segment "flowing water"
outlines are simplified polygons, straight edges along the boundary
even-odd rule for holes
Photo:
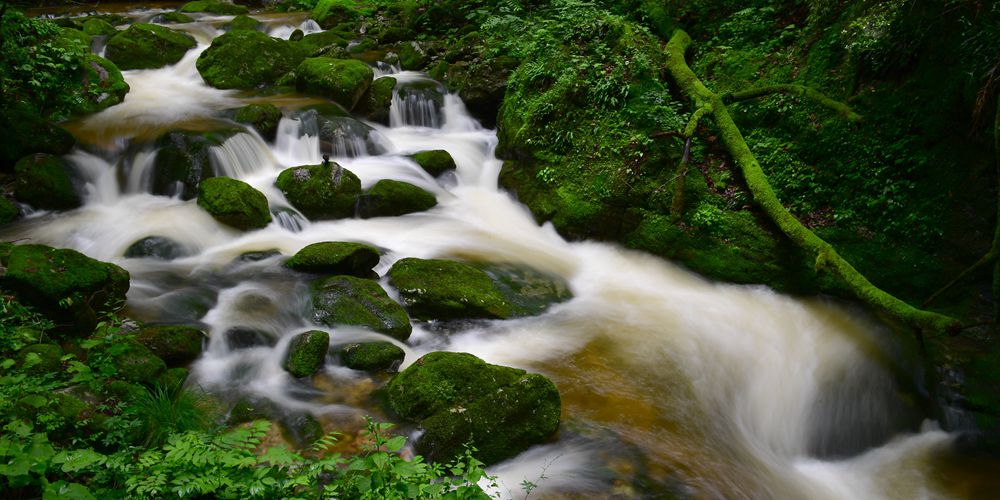
[[[124,72],[131,89],[124,103],[69,125],[84,145],[67,156],[79,175],[86,202],[82,208],[62,213],[37,212],[0,232],[0,237],[74,248],[96,258],[117,263],[132,273],[127,315],[148,322],[195,324],[210,332],[209,348],[193,366],[192,381],[221,397],[250,396],[269,400],[290,412],[311,412],[330,427],[358,431],[362,415],[383,416],[370,395],[381,379],[331,364],[309,384],[294,379],[279,366],[290,336],[319,327],[330,332],[333,346],[361,339],[391,339],[356,328],[322,328],[309,322],[308,278],[282,268],[282,259],[318,241],[363,241],[385,250],[376,271],[381,275],[400,257],[454,258],[523,265],[565,278],[575,297],[535,317],[439,327],[419,322],[404,347],[407,365],[428,351],[468,351],[490,362],[541,372],[555,380],[563,400],[563,422],[557,439],[490,469],[499,479],[498,494],[523,498],[522,479],[539,484],[533,495],[633,498],[657,498],[667,494],[700,498],[944,498],[978,495],[991,480],[970,472],[952,457],[952,437],[924,418],[920,360],[898,338],[854,308],[825,301],[792,299],[764,288],[713,284],[663,260],[603,243],[565,241],[548,225],[539,225],[513,197],[497,188],[496,134],[470,118],[457,96],[401,91],[427,77],[383,66],[377,73],[398,79],[389,127],[368,122],[367,137],[346,135],[337,143],[320,141],[308,114],[296,111],[317,101],[297,94],[263,97],[205,86],[193,64],[228,17],[205,17],[194,23],[172,26],[190,32],[200,43],[177,64],[163,69]],[[219,224],[190,200],[151,194],[152,170],[157,153],[150,140],[168,130],[231,127],[226,111],[251,102],[273,102],[286,111],[275,140],[269,143],[249,128],[210,149],[215,173],[241,179],[265,193],[276,218],[267,228],[244,233]],[[319,162],[324,153],[358,175],[366,187],[385,177],[409,182],[435,193],[440,205],[427,212],[397,217],[310,222],[296,212],[273,185],[282,168]],[[130,244],[149,235],[175,240],[184,256],[171,261],[121,257]],[[446,149],[456,160],[457,170],[433,179],[404,155],[426,149]],[[250,329],[277,338],[276,346],[233,349],[223,334],[232,329]],[[315,23],[290,15],[260,16],[273,36],[287,37],[296,28],[315,32]],[[137,19],[152,19],[159,11],[132,12]]]

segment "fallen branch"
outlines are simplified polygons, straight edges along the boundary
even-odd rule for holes
[[[794,84],[781,84],[777,85],[758,87],[733,93],[722,94],[722,101],[727,104],[758,98],[778,93],[801,97],[812,101],[834,111],[849,121],[856,122],[861,120],[862,116],[853,111],[851,107],[844,103],[837,101],[810,87]]]
[[[683,214],[685,185],[685,180],[690,159],[690,150],[693,136],[702,117],[711,110],[709,106],[702,106],[693,113],[683,133],[683,138],[685,139],[683,155],[676,172],[674,179],[674,192],[671,205],[670,214],[670,218],[671,222],[675,223],[679,222]]]

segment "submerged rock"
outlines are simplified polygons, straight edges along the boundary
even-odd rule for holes
[[[389,271],[390,284],[398,289],[403,302],[410,314],[421,320],[482,319],[502,319],[510,317],[515,313],[513,307],[486,273],[469,265],[449,260],[405,258],[396,262]]]
[[[293,206],[309,219],[314,220],[346,218],[354,215],[357,196],[361,193],[360,179],[354,174],[333,161],[323,164],[293,167],[282,171],[277,178],[276,184]]]
[[[214,39],[210,47],[199,56],[196,65],[199,72],[208,84],[221,89],[250,89],[272,85],[282,76],[295,68],[307,56],[306,52],[295,43],[271,37],[261,31],[231,31]]]
[[[554,383],[543,375],[527,373],[523,370],[488,364],[473,355],[465,353],[436,352],[424,356],[391,380],[386,391],[390,408],[404,418],[418,423],[425,430],[415,444],[417,452],[434,461],[445,462],[462,455],[466,443],[476,448],[475,457],[489,465],[511,457],[533,445],[543,443],[557,431],[560,422],[561,400]]]
[[[405,352],[397,346],[388,342],[351,343],[343,347],[340,354],[344,365],[352,369],[371,372],[393,370],[401,364],[405,357]]]
[[[266,347],[275,346],[277,339],[271,334],[264,331],[250,328],[240,327],[228,329],[224,334],[224,339],[226,347],[231,350],[258,347]]]
[[[508,264],[481,264],[476,266],[490,276],[500,291],[513,307],[515,316],[528,316],[542,313],[553,304],[564,302],[573,297],[567,282],[561,277],[545,273],[526,267]]]
[[[362,218],[389,216],[398,216],[410,213],[425,211],[437,205],[436,195],[414,185],[400,181],[388,179],[380,180],[359,198],[358,208],[359,214]]]
[[[40,153],[22,158],[15,166],[15,174],[14,195],[16,199],[38,208],[56,210],[72,209],[81,206],[82,200],[75,190],[70,174],[70,168],[62,158],[52,155]]]
[[[196,0],[185,4],[178,10],[183,13],[207,13],[223,15],[236,15],[247,14],[250,10],[245,6],[241,5],[237,5],[231,2],[218,0]]]
[[[190,35],[161,26],[151,24],[137,23],[111,37],[108,41],[105,54],[119,68],[123,70],[158,68],[178,62],[190,48],[194,48],[197,44],[194,38]]]
[[[124,257],[129,258],[150,258],[162,260],[171,260],[185,256],[188,254],[185,248],[179,243],[166,237],[154,236],[150,236],[141,239],[129,246],[124,253]]]
[[[371,84],[374,76],[373,70],[367,65],[360,61],[348,59],[335,59],[324,57],[307,58],[295,69],[296,79],[296,87],[299,91],[330,98],[342,105],[349,110],[353,109]]]
[[[388,335],[398,340],[406,340],[413,330],[407,314],[403,307],[391,299],[386,292],[376,281],[347,276],[334,276],[312,282],[313,322],[333,327],[341,325],[359,326]]]
[[[268,103],[264,104],[251,104],[238,109],[234,117],[234,120],[241,123],[251,124],[265,140],[272,141],[276,140],[276,135],[279,123],[282,117],[282,113],[280,109],[273,104]]]
[[[345,110],[337,104],[312,106],[301,111],[298,116],[302,124],[302,133],[320,137],[320,149],[325,152],[331,152],[333,156],[354,157],[380,154],[385,150],[374,139],[373,128],[353,117]]]
[[[197,203],[217,220],[222,223],[241,230],[259,229],[267,226],[272,221],[265,195],[248,184],[242,181],[226,177],[213,177],[202,181],[199,186]]]
[[[179,326],[155,326],[142,328],[135,339],[148,348],[171,368],[187,366],[198,358],[202,353],[207,336],[202,330],[194,327],[177,325]]]
[[[432,176],[437,177],[447,171],[457,169],[456,164],[453,158],[449,152],[445,150],[429,150],[427,151],[421,151],[410,155],[410,158],[429,174]]]
[[[373,273],[373,269],[378,263],[380,258],[378,249],[367,244],[352,242],[318,242],[305,247],[284,263],[288,267],[298,271],[322,274],[333,274],[348,275],[360,277],[370,277]]]
[[[329,345],[329,334],[323,331],[313,330],[295,336],[289,343],[288,351],[283,365],[284,369],[297,378],[307,377],[313,374],[323,366]]]

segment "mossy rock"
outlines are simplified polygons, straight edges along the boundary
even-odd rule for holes
[[[435,195],[421,188],[405,182],[389,179],[381,179],[359,198],[359,215],[363,218],[389,216],[399,216],[410,213],[425,211],[437,205],[437,201]]]
[[[392,99],[396,83],[396,79],[392,77],[381,77],[374,80],[369,88],[362,96],[357,106],[354,111],[360,116],[371,121],[387,125],[389,124],[389,116]]]
[[[405,357],[405,352],[397,346],[388,342],[351,343],[343,347],[340,354],[341,359],[345,366],[352,369],[371,372],[395,370],[403,361]]]
[[[429,174],[435,177],[437,177],[447,171],[457,169],[456,164],[453,158],[449,152],[445,150],[429,150],[417,152],[409,156],[410,158]]]
[[[542,313],[552,305],[570,300],[573,296],[568,283],[561,277],[541,272],[527,267],[508,264],[479,264],[474,266],[485,272],[493,281],[502,294],[512,305],[515,316],[528,316]]]
[[[83,59],[82,95],[83,99],[81,104],[78,108],[78,112],[84,114],[94,113],[123,102],[124,98],[130,89],[119,69],[112,61],[92,54],[87,54]]]
[[[57,373],[62,371],[62,363],[61,358],[63,354],[63,350],[59,345],[53,344],[34,344],[21,349],[18,353],[19,362],[19,366],[27,372],[36,375],[41,375],[49,373]]]
[[[275,141],[279,123],[282,117],[282,111],[276,106],[269,103],[263,104],[251,104],[243,107],[236,111],[234,118],[237,122],[249,124],[266,140],[271,141]]]
[[[197,328],[188,326],[153,326],[142,328],[136,336],[136,340],[145,346],[153,353],[164,361],[169,368],[185,367],[197,359],[202,353],[207,337],[204,331]]]
[[[348,59],[335,59],[323,57],[305,59],[295,70],[296,78],[296,88],[303,92],[330,98],[350,110],[354,108],[373,81],[374,73],[371,67],[359,61]]]
[[[323,331],[313,330],[295,336],[289,343],[287,354],[283,365],[284,369],[297,378],[307,377],[313,374],[323,366],[329,345],[329,334]]]
[[[124,253],[124,257],[129,258],[149,258],[168,261],[189,255],[187,251],[180,243],[165,237],[155,236],[150,236],[141,239],[130,245]]]
[[[471,115],[481,122],[485,127],[496,127],[497,117],[506,92],[508,79],[513,71],[519,64],[519,60],[505,56],[501,56],[473,64],[459,62],[448,66],[445,78],[449,89],[459,94]]]
[[[298,271],[322,274],[333,274],[348,275],[360,277],[370,277],[373,273],[373,268],[378,264],[380,257],[378,249],[370,245],[353,242],[318,242],[304,247],[286,262],[285,266]]]
[[[18,218],[20,211],[16,205],[5,197],[0,196],[0,226],[11,222]]]
[[[0,134],[0,172],[13,172],[16,162],[25,156],[37,153],[45,153],[55,155],[66,155],[76,144],[75,138],[66,130],[40,117],[37,110],[25,101],[4,103],[0,117],[0,130],[4,130],[5,134]]]
[[[312,54],[327,48],[334,47],[338,47],[343,48],[347,46],[352,36],[345,36],[339,32],[331,30],[304,35],[298,43]]]
[[[141,385],[123,380],[111,380],[104,385],[104,393],[110,397],[125,402],[131,402],[149,392]]]
[[[226,420],[229,425],[234,425],[261,419],[270,419],[272,415],[277,413],[272,402],[266,400],[254,398],[241,398],[232,407]]]
[[[159,378],[156,383],[157,385],[171,394],[175,394],[183,388],[184,384],[189,376],[189,370],[181,367],[168,368]]]
[[[399,291],[403,304],[413,317],[424,320],[481,319],[505,319],[514,315],[514,308],[486,273],[467,264],[449,260],[405,258],[396,262],[389,271],[390,284]]]
[[[558,430],[562,402],[554,383],[542,375],[528,373],[523,370],[488,364],[473,355],[465,353],[436,352],[424,356],[391,380],[387,389],[388,405],[403,418],[419,423],[425,431],[416,442],[416,450],[429,459],[438,462],[445,462],[462,455],[466,443],[476,448],[475,456],[487,464],[492,464],[513,456],[531,446],[545,442]]]
[[[82,25],[82,31],[91,36],[111,36],[117,34],[118,30],[110,23],[102,19],[86,19]]]
[[[296,43],[271,37],[260,31],[232,31],[214,39],[210,47],[199,56],[196,65],[199,72],[208,84],[221,89],[251,89],[273,85],[277,80],[300,64],[308,53]]]
[[[218,221],[229,226],[243,230],[259,229],[267,226],[272,220],[268,207],[268,203],[265,195],[248,184],[242,181],[226,177],[213,177],[200,182],[197,203]]]
[[[88,34],[79,29],[69,28],[62,28],[60,31],[59,36],[66,41],[76,42],[81,48],[89,49],[93,38]]]
[[[6,267],[6,271],[0,278],[0,287],[15,293],[20,301],[34,307],[58,324],[57,332],[90,334],[96,325],[97,319],[105,313],[117,311],[124,305],[129,285],[129,275],[127,271],[113,264],[101,262],[69,249],[57,249],[41,245],[16,245],[5,255],[0,256],[0,264]]]
[[[310,414],[306,413],[295,413],[291,415],[282,415],[279,420],[283,436],[295,447],[301,449],[305,449],[324,436],[325,433],[322,426],[318,420]]]
[[[401,68],[405,70],[420,70],[426,65],[428,60],[427,56],[421,47],[415,42],[400,44],[399,51],[399,60]]]
[[[194,18],[180,12],[174,11],[170,12],[166,12],[158,15],[154,18],[153,22],[165,24],[184,24],[194,22]]]
[[[155,383],[167,368],[165,362],[154,354],[149,348],[134,340],[127,340],[116,344],[112,354],[112,359],[117,370],[118,376],[124,380],[149,386]]]
[[[235,4],[231,2],[216,0],[198,0],[186,3],[179,9],[179,12],[186,13],[207,13],[221,15],[237,15],[246,14],[250,11],[246,6]]]
[[[309,219],[314,220],[346,218],[354,215],[357,196],[361,193],[360,179],[354,174],[333,161],[324,164],[294,167],[282,171],[277,178],[276,184],[293,206]]]
[[[293,42],[297,42],[301,41],[304,37],[305,36],[304,32],[300,29],[295,29],[289,36],[288,40]]]
[[[262,31],[263,23],[255,19],[244,14],[237,16],[229,23],[224,27],[229,31],[237,31],[241,30],[250,31]]]
[[[82,200],[75,190],[70,174],[70,167],[59,157],[52,155],[39,153],[22,158],[15,166],[15,174],[14,195],[16,199],[40,209],[61,210],[76,208],[82,205]]]
[[[105,53],[107,58],[122,70],[145,69],[157,68],[176,63],[181,60],[186,52],[197,45],[195,39],[190,35],[161,26],[143,23],[137,23],[111,37],[108,41]]]
[[[388,335],[398,340],[406,340],[413,330],[407,314],[403,307],[391,299],[383,288],[375,281],[349,276],[333,276],[315,281],[311,284],[311,290],[314,322],[332,327],[343,325],[359,326]]]
[[[212,165],[211,147],[221,146],[231,136],[244,132],[242,128],[230,127],[210,131],[188,130],[181,129],[168,131],[157,139],[154,146],[158,151],[154,164],[152,184],[152,193],[157,195],[178,196],[185,201],[196,197],[201,182],[216,175]]]

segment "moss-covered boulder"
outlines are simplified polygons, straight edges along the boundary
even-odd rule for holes
[[[351,217],[354,215],[357,196],[361,193],[360,179],[354,174],[333,161],[324,164],[293,167],[282,171],[277,178],[276,184],[291,204],[304,215],[311,220],[331,219]]]
[[[235,4],[231,2],[219,0],[197,0],[184,4],[179,10],[179,12],[186,13],[206,13],[222,15],[236,15],[247,14],[250,10],[245,6]]]
[[[124,257],[129,258],[149,258],[161,260],[171,260],[189,255],[187,249],[179,243],[169,238],[157,236],[150,236],[141,239],[130,245],[124,253]]]
[[[101,262],[69,249],[58,249],[41,245],[16,245],[0,255],[0,265],[7,268],[0,278],[0,287],[14,293],[20,301],[32,306],[57,323],[57,332],[90,334],[103,313],[117,311],[124,305],[129,285],[129,275],[127,271],[113,264]]]
[[[437,205],[437,201],[435,195],[421,188],[405,182],[389,179],[381,179],[359,198],[358,208],[359,214],[362,218],[389,216],[398,216],[410,213],[425,211]]]
[[[360,116],[371,121],[385,125],[389,125],[389,114],[393,95],[396,84],[396,79],[392,77],[381,77],[373,81],[371,85],[362,96],[354,110]]]
[[[18,353],[18,366],[28,373],[39,375],[50,373],[57,373],[61,371],[63,350],[58,344],[35,344],[22,348]]]
[[[241,30],[252,31],[262,31],[263,23],[245,14],[236,16],[231,22],[227,24],[225,28],[230,31],[237,31]]]
[[[415,162],[423,169],[432,176],[437,177],[447,171],[457,169],[456,164],[453,158],[449,152],[445,150],[429,150],[417,152],[409,156]]]
[[[221,89],[251,89],[272,85],[284,74],[296,68],[306,56],[308,52],[295,43],[271,37],[260,31],[241,31],[229,32],[214,39],[210,47],[200,55],[196,64],[198,71],[208,84]]]
[[[152,179],[152,193],[158,195],[177,196],[185,200],[197,197],[199,183],[216,175],[212,162],[211,148],[222,145],[227,139],[238,133],[244,133],[243,129],[236,127],[229,127],[209,131],[177,129],[166,132],[157,139],[154,145],[158,151],[154,164]]]
[[[527,267],[510,264],[478,264],[474,266],[485,272],[493,281],[501,293],[511,304],[514,311],[513,316],[528,316],[542,313],[552,305],[570,300],[573,296],[568,283],[563,278]]]
[[[167,369],[165,362],[154,354],[149,348],[134,340],[127,340],[113,344],[113,348],[108,349],[119,377],[127,381],[152,386]]]
[[[296,78],[296,88],[300,91],[329,98],[339,103],[349,110],[354,108],[373,81],[374,73],[370,66],[356,60],[318,57],[305,59],[295,70]]]
[[[197,45],[195,39],[190,35],[161,26],[143,23],[137,23],[111,37],[108,41],[105,54],[118,68],[125,70],[158,68],[178,62],[186,52]]]
[[[467,264],[449,260],[405,258],[396,262],[389,271],[390,284],[399,291],[403,304],[413,317],[424,320],[441,320],[481,318],[488,319],[502,319],[511,317],[514,313],[514,308],[492,280],[486,273]]]
[[[4,130],[5,134],[0,134],[0,172],[13,172],[16,162],[28,155],[38,153],[61,155],[68,153],[76,143],[75,137],[66,130],[41,118],[37,110],[27,101],[5,102],[0,108],[0,130]]]
[[[184,367],[196,360],[202,353],[207,336],[203,331],[195,327],[174,325],[167,325],[146,327],[141,329],[136,336],[136,340],[165,362],[167,366],[171,368]]]
[[[371,372],[395,370],[403,361],[405,357],[405,352],[397,346],[388,342],[351,343],[343,347],[340,353],[341,359],[344,365],[352,369]]]
[[[266,196],[262,193],[243,181],[226,177],[214,177],[202,181],[199,186],[197,203],[218,221],[229,226],[243,230],[259,229],[267,226],[271,221],[271,217]]]
[[[406,311],[397,303],[391,299],[383,288],[375,281],[349,276],[333,276],[312,282],[311,290],[314,322],[333,327],[343,325],[359,326],[388,335],[399,340],[406,340],[413,331]]]
[[[0,196],[0,225],[6,224],[15,220],[20,214],[19,208],[12,202],[5,197]]]
[[[72,209],[80,206],[83,202],[75,189],[70,173],[70,166],[58,156],[40,153],[22,158],[15,166],[15,174],[14,195],[16,199],[38,208],[56,210]]]
[[[59,30],[60,39],[61,37],[63,41],[75,42],[80,47],[88,48],[91,46],[92,38],[89,34],[85,33],[81,30],[73,28],[63,28]]]
[[[82,82],[83,88],[81,104],[78,111],[82,114],[94,113],[122,102],[130,89],[129,85],[125,81],[118,67],[110,60],[88,53],[83,59],[83,73]]]
[[[166,12],[155,16],[151,22],[162,24],[182,24],[194,22],[194,18],[180,12],[173,11],[171,12]]]
[[[290,341],[286,357],[283,365],[284,369],[294,376],[300,378],[312,375],[323,366],[329,345],[329,334],[322,331],[314,330],[297,335]]]
[[[331,152],[334,156],[350,158],[369,155],[377,155],[385,152],[384,148],[373,136],[374,128],[353,117],[339,105],[330,103],[303,108],[298,114],[298,118],[302,124],[302,133],[308,130],[313,136],[318,132],[321,150]]]
[[[560,422],[561,400],[555,384],[543,375],[527,373],[523,370],[488,364],[469,353],[437,352],[426,355],[391,380],[386,391],[390,408],[404,418],[418,423],[425,430],[416,443],[417,451],[432,461],[445,462],[461,455],[467,443],[478,449],[473,455],[489,465],[511,457],[533,445],[545,442],[557,431]]]
[[[399,60],[401,68],[405,70],[420,70],[426,65],[429,59],[424,49],[416,42],[410,42],[399,45]]]
[[[353,242],[318,242],[304,247],[287,261],[285,265],[290,268],[298,271],[322,274],[333,274],[348,275],[360,277],[370,277],[373,273],[373,269],[378,263],[380,258],[378,249],[370,245]]]
[[[311,54],[328,50],[335,48],[346,48],[353,37],[352,34],[340,32],[335,30],[327,30],[319,32],[304,35],[299,42],[301,46],[308,50]]]
[[[87,19],[82,23],[82,31],[91,36],[111,36],[117,34],[118,30],[110,23],[105,20],[97,18]]]
[[[237,110],[234,119],[237,122],[249,124],[266,140],[271,141],[275,140],[279,123],[282,117],[282,111],[276,106],[269,103],[263,104],[251,104],[243,107]]]

